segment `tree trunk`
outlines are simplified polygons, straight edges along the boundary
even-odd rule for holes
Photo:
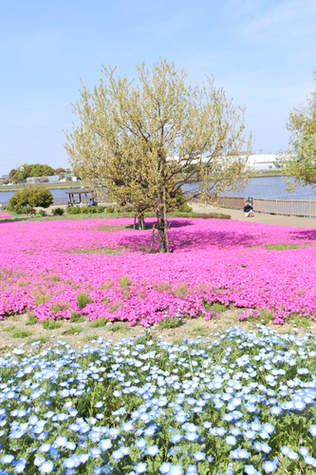
[[[142,215],[138,215],[138,220],[139,230],[144,230],[146,229],[145,225],[144,216]]]
[[[167,216],[166,205],[166,194],[165,185],[164,185],[163,189],[163,193],[164,211],[165,231],[165,235],[166,247],[168,253],[170,252],[169,249],[169,245],[168,228]]]
[[[167,252],[167,248],[165,230],[165,224],[166,226],[164,215],[164,210],[160,208],[157,212],[157,225],[158,231],[159,249],[159,253],[163,253]]]

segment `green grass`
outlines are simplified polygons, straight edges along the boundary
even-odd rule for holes
[[[26,325],[33,325],[37,323],[38,321],[38,320],[35,316],[31,314],[31,315],[28,316],[28,321],[27,319]]]
[[[94,320],[90,322],[90,327],[95,328],[99,328],[105,326],[107,322],[105,318],[106,317],[101,317],[101,318]]]
[[[60,328],[63,324],[63,322],[61,321],[45,319],[42,323],[44,329],[48,330],[52,330]]]
[[[219,313],[227,311],[229,308],[229,306],[227,306],[219,302],[213,302],[209,304],[205,304],[204,306],[206,310],[215,312]]]
[[[180,324],[179,318],[175,317],[170,318],[166,317],[158,323],[158,328],[162,330],[163,329],[170,329],[178,327]]]
[[[75,325],[77,326],[70,326],[70,327],[61,333],[64,335],[73,335],[82,331],[82,327],[79,325]]]
[[[191,334],[195,335],[199,334],[198,335],[204,336],[208,334],[209,334],[209,330],[204,326],[197,326],[193,328],[192,329],[190,332]]]
[[[116,324],[115,324],[109,329],[113,332],[118,332],[125,333],[129,331],[130,329],[131,328],[127,325],[118,323]]]
[[[31,343],[40,342],[38,343],[42,344],[46,343],[49,339],[50,338],[46,337],[41,336],[43,337],[38,337],[34,339],[33,339],[29,342]]]
[[[34,334],[34,332],[29,330],[17,329],[15,329],[12,333],[12,337],[15,338],[25,338],[30,336]]]
[[[15,325],[11,325],[2,329],[3,331],[8,332],[13,331],[16,327]]]
[[[293,313],[286,319],[286,323],[293,323],[293,325],[299,328],[305,328],[305,329],[310,326],[311,322],[311,321],[310,317],[302,317],[295,313]]]
[[[95,334],[91,335],[87,335],[83,338],[83,342],[91,342],[89,341],[93,340],[97,338],[97,335]]]
[[[85,317],[82,315],[72,311],[71,313],[70,320],[71,323],[79,323],[85,321]]]

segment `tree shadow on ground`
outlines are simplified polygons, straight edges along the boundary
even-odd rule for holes
[[[242,248],[263,245],[259,237],[243,231],[237,234],[236,231],[224,230],[197,229],[194,227],[191,232],[188,228],[194,224],[190,218],[178,220],[174,218],[171,222],[171,226],[168,233],[171,252],[172,251],[184,249],[188,250],[205,249],[209,247],[216,247],[220,249]],[[121,235],[118,244],[125,247],[138,251],[149,252],[152,233],[140,232],[130,235]],[[154,248],[157,253],[158,241],[158,236],[155,232],[154,242],[155,244]],[[155,223],[150,223],[150,227],[148,226],[147,231],[149,231]],[[186,228],[182,234],[181,228]]]
[[[305,229],[307,230],[299,229],[298,231],[298,229],[294,231],[291,231],[290,235],[293,236],[294,239],[306,240],[307,241],[316,240],[316,229]]]

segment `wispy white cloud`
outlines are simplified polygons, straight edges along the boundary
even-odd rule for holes
[[[244,35],[256,39],[265,39],[266,41],[283,38],[286,41],[293,39],[306,38],[310,36],[316,36],[316,2],[313,0],[285,0],[270,3],[265,1],[265,9],[262,4],[257,3],[257,12],[252,11],[253,17],[242,24]]]

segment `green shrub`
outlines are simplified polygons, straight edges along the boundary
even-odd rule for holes
[[[66,213],[69,214],[80,214],[81,212],[81,208],[77,207],[72,207],[70,206],[66,208]]]
[[[193,209],[186,203],[178,207],[178,211],[186,213],[188,213],[192,212]]]
[[[65,210],[61,208],[53,208],[52,211],[52,215],[57,216],[62,216],[65,212]]]
[[[21,214],[26,206],[48,208],[53,202],[53,196],[51,192],[47,189],[41,186],[37,185],[33,185],[24,187],[18,191],[10,198],[9,203],[9,209],[16,212],[17,214]]]
[[[102,206],[97,206],[96,210],[98,214],[99,213],[103,213],[104,211],[104,207]]]
[[[102,327],[106,325],[106,321],[105,317],[101,317],[101,318],[94,320],[90,322],[90,326],[93,328],[97,328]]]
[[[38,211],[39,216],[43,216],[42,217],[48,216],[47,212],[45,210],[41,209]]]
[[[45,319],[42,323],[44,329],[51,330],[57,329],[61,327],[63,324],[64,323],[56,320]]]
[[[85,321],[85,320],[84,316],[76,312],[71,311],[70,321],[73,323],[81,322]]]
[[[12,333],[12,337],[15,338],[24,338],[30,336],[34,333],[33,331],[20,329],[15,329]]]
[[[36,315],[30,314],[28,317],[28,321],[27,319],[26,325],[33,325],[37,323],[38,321],[38,319],[34,316]]]
[[[158,328],[161,329],[168,329],[175,328],[179,326],[180,322],[178,317],[165,317],[163,320],[158,323]]]
[[[96,207],[92,206],[85,206],[81,207],[81,212],[84,214],[96,213],[97,211]]]
[[[111,205],[107,207],[106,210],[107,213],[114,213],[115,211],[115,207]]]
[[[88,297],[87,293],[81,292],[80,291],[77,295],[77,304],[81,311],[87,304],[88,302]]]
[[[73,335],[82,331],[82,327],[79,325],[75,325],[77,326],[70,326],[70,327],[61,333],[64,335]]]

